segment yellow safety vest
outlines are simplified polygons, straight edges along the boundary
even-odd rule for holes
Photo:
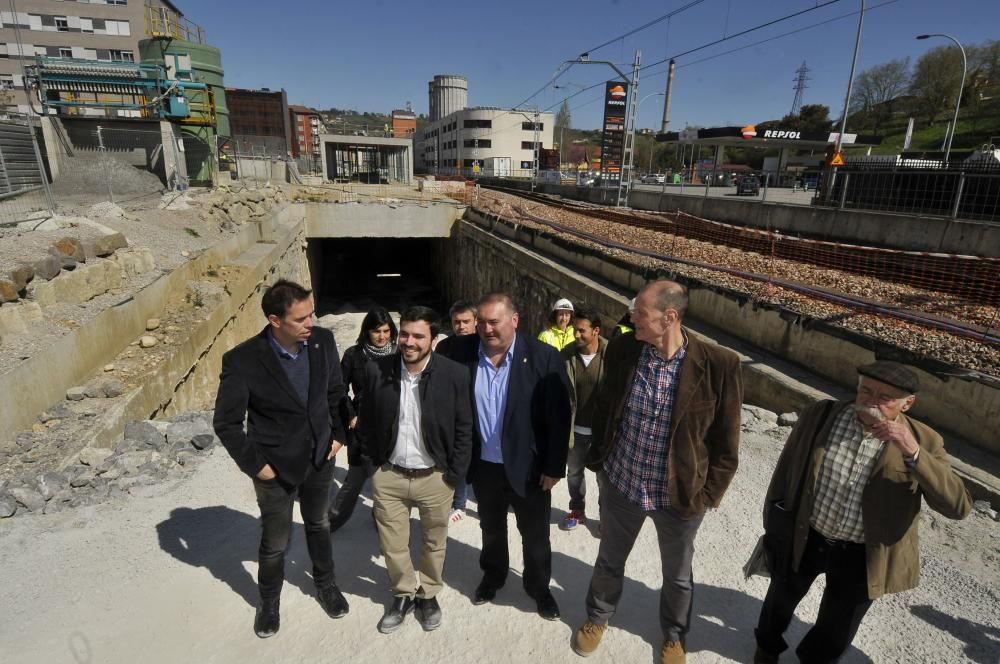
[[[554,347],[558,350],[561,350],[575,340],[575,331],[572,325],[568,325],[565,331],[561,331],[558,327],[553,326],[545,330],[538,335],[538,340]]]

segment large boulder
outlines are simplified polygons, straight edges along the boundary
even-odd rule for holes
[[[16,302],[20,297],[20,292],[22,289],[13,281],[6,279],[0,279],[0,303]]]
[[[152,449],[159,450],[165,445],[167,438],[164,431],[154,421],[146,420],[128,422],[125,428],[124,435],[124,439],[139,442]]]
[[[64,256],[68,256],[74,258],[78,262],[86,262],[86,253],[83,245],[79,239],[67,237],[64,237],[50,245],[50,251],[55,251]]]
[[[43,496],[37,491],[33,489],[25,487],[14,487],[8,492],[16,499],[18,503],[26,508],[31,512],[39,513],[43,511],[46,502]]]
[[[20,290],[24,290],[29,282],[34,278],[34,269],[30,266],[23,263],[9,272],[10,280],[17,284]]]
[[[124,248],[128,246],[127,240],[122,233],[115,233],[105,234],[87,241],[87,245],[88,255],[100,257],[105,257],[113,254],[118,249]]]
[[[62,267],[62,263],[60,259],[50,254],[39,260],[34,262],[31,266],[36,276],[48,281],[56,277],[61,271]]]

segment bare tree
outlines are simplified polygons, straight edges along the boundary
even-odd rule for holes
[[[855,81],[851,104],[853,112],[863,112],[866,122],[870,122],[876,136],[882,124],[891,117],[895,100],[906,91],[910,81],[910,61],[908,57],[874,66],[862,72]]]
[[[929,124],[934,124],[941,113],[954,106],[962,77],[962,59],[959,50],[952,46],[941,46],[928,51],[920,57],[916,64],[910,87],[911,91],[916,97],[917,110],[926,117]]]

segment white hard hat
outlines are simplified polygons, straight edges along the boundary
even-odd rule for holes
[[[568,299],[564,298],[560,298],[553,303],[551,310],[554,311],[561,311],[563,310],[573,312],[574,308],[573,304]]]

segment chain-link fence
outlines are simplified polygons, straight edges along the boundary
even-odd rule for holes
[[[46,165],[38,146],[38,123],[29,118],[13,118],[0,119],[0,225],[9,225],[25,221],[42,220],[52,216],[54,205],[50,189]]]

